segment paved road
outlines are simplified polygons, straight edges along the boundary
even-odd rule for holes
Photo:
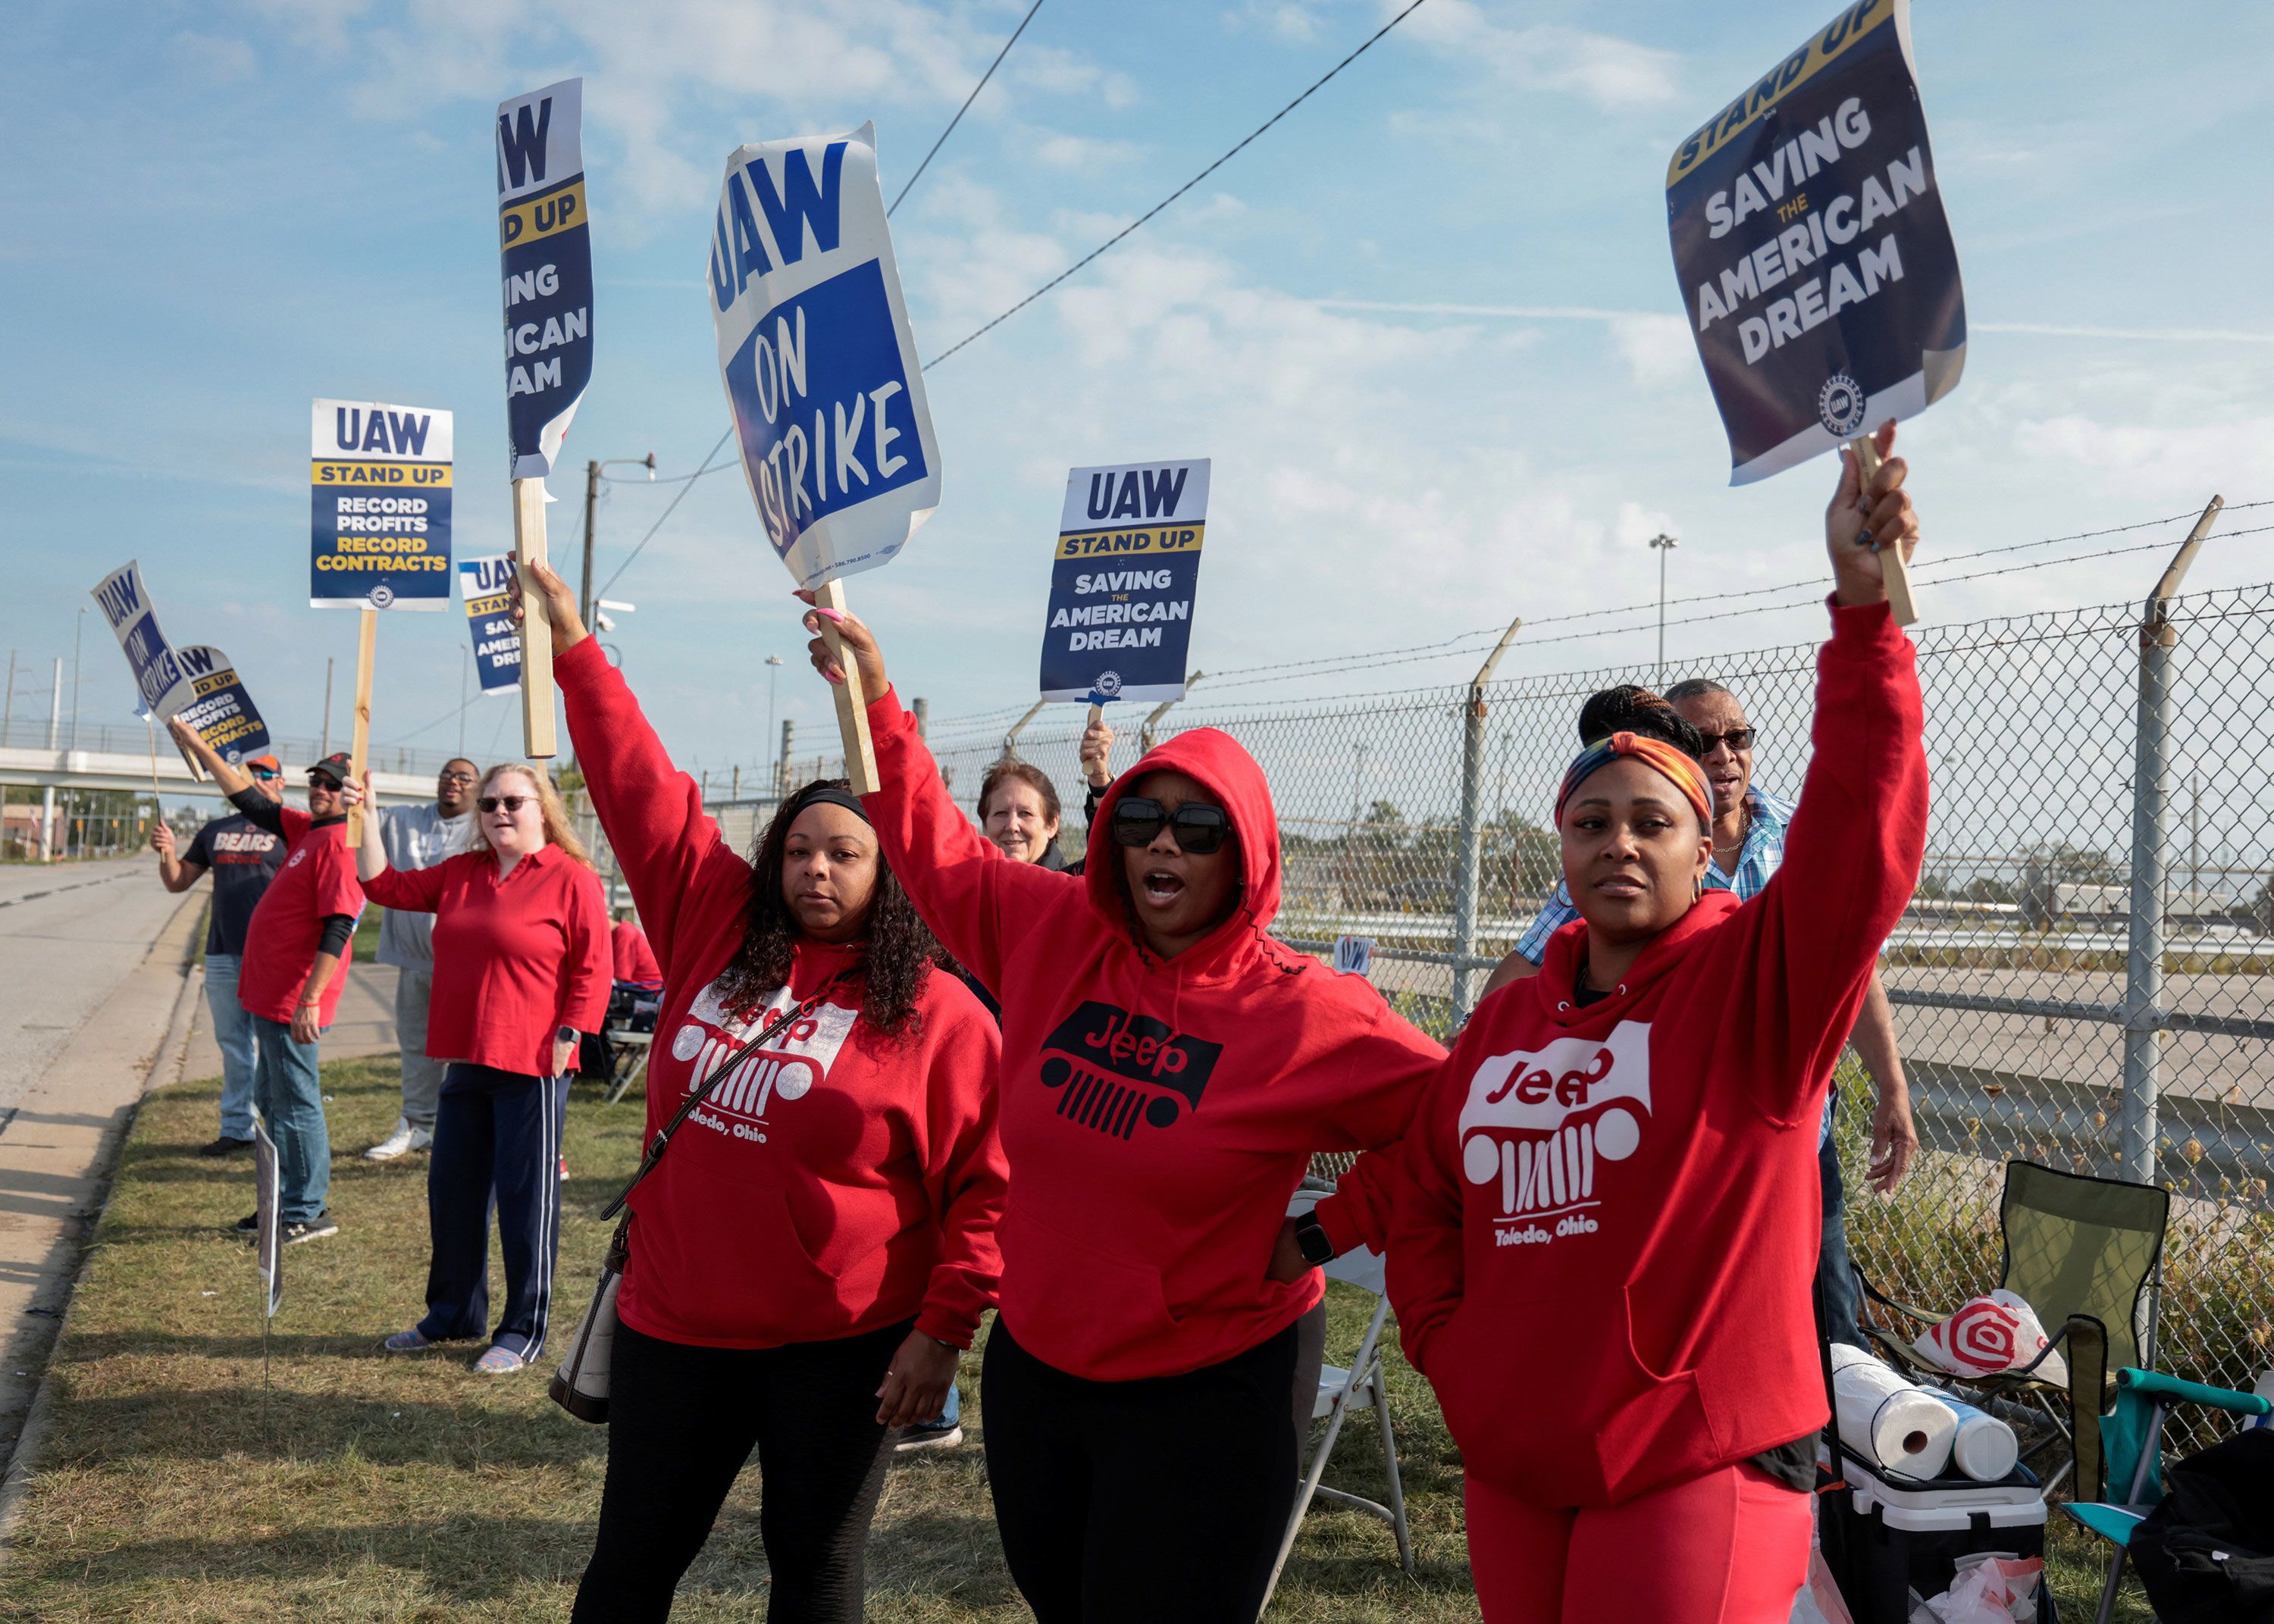
[[[18,1104],[27,1087],[49,1069],[71,1039],[142,959],[166,921],[184,900],[194,908],[200,898],[177,898],[157,883],[153,858],[140,857],[90,862],[0,866],[0,1111]]]

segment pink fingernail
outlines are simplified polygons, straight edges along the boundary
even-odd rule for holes
[[[840,673],[833,671],[825,671],[824,674],[826,680],[835,684],[842,685],[845,680],[844,677]]]
[[[813,613],[826,617],[833,622],[842,622],[846,618],[842,613],[825,606],[815,605]]]

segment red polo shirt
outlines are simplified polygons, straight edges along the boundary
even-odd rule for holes
[[[628,920],[616,922],[611,936],[614,980],[619,982],[660,986],[664,979],[644,931]]]
[[[424,869],[389,868],[365,884],[365,893],[386,907],[435,913],[433,978],[425,1049],[429,1057],[471,1063],[531,1077],[551,1073],[553,1034],[562,1025],[591,1033],[603,1024],[611,985],[608,912],[597,875],[555,846],[548,845],[519,861],[501,879],[495,853],[478,847]]]
[[[318,826],[305,810],[280,806],[276,809],[289,854],[254,911],[240,966],[237,999],[247,1012],[289,1025],[315,962],[324,918],[336,914],[358,915],[365,903],[344,840],[344,820],[334,818]],[[351,943],[343,947],[340,966],[320,995],[320,1024],[330,1025],[343,993],[352,953]]]

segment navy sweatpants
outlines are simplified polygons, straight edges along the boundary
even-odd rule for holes
[[[493,1342],[531,1360],[542,1350],[547,1327],[557,1248],[560,1204],[559,1155],[568,1094],[566,1079],[511,1073],[479,1065],[454,1062],[445,1074],[439,1100],[428,1181],[432,1259],[426,1292],[428,1313],[417,1328],[436,1341],[479,1338],[488,1328],[487,1263],[489,1216],[493,1192],[505,1275],[505,1300]]]

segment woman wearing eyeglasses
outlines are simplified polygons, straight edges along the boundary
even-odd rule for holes
[[[540,1353],[548,1328],[558,1240],[560,1144],[568,1081],[581,1033],[599,1029],[612,987],[608,914],[599,882],[546,776],[518,762],[490,768],[478,791],[468,849],[423,869],[389,867],[378,817],[365,817],[357,863],[365,894],[391,910],[433,914],[433,987],[426,1028],[425,1055],[446,1064],[438,1101],[428,1182],[431,1251],[425,1318],[384,1341],[393,1352],[479,1338],[488,1331],[488,1216],[493,1192],[505,1276],[505,1304],[474,1370],[497,1375],[523,1367]]]
[[[833,616],[867,692],[882,788],[862,800],[889,858],[936,935],[1002,1001],[1002,1138],[1011,1170],[998,1314],[983,1363],[985,1450],[999,1530],[1013,1576],[1042,1624],[1115,1619],[1246,1621],[1255,1617],[1296,1490],[1297,1440],[1289,1409],[1300,1319],[1322,1297],[1316,1265],[1352,1245],[1382,1244],[1392,1171],[1368,1157],[1299,1226],[1284,1215],[1313,1153],[1383,1147],[1400,1138],[1442,1049],[1392,1012],[1371,986],[1288,950],[1264,935],[1281,900],[1276,818],[1262,771],[1238,743],[1213,729],[1185,733],[1148,754],[1109,789],[1091,825],[1086,873],[1079,878],[1005,860],[953,802],[863,625]],[[813,662],[832,680],[843,675],[817,637]]]
[[[1815,1435],[1827,1417],[1811,1300],[1820,1207],[1816,1138],[1831,1071],[1866,992],[1879,945],[1905,907],[1924,853],[1928,786],[1914,648],[1890,617],[1877,546],[1913,546],[1917,532],[1901,460],[1889,456],[1867,490],[1848,457],[1825,523],[1834,575],[1831,636],[1818,656],[1813,755],[1781,868],[1750,902],[1704,884],[1715,847],[1714,800],[1693,731],[1660,699],[1629,695],[1667,724],[1654,738],[1633,725],[1591,741],[1569,767],[1554,807],[1564,876],[1579,917],[1548,940],[1540,972],[1482,1000],[1412,1129],[1389,1257],[1389,1285],[1405,1350],[1434,1386],[1462,1455],[1472,1571],[1487,1624],[1783,1624],[1808,1561]]]

